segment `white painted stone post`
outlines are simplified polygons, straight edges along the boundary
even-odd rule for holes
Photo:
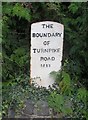
[[[57,71],[61,69],[61,65],[63,49],[63,36],[64,26],[61,24],[56,22],[48,21],[43,21],[45,22],[41,22],[33,23],[31,26],[31,74],[30,72],[31,81],[35,83],[40,86],[48,88],[49,84],[51,87],[52,85],[54,82],[54,81],[50,76],[50,72],[55,71]]]

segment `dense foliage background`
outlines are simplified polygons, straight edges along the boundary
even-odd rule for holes
[[[62,64],[62,69],[60,73],[53,71],[51,74],[55,79],[57,83],[60,90],[57,90],[50,92],[50,95],[48,99],[50,107],[54,108],[57,111],[67,115],[71,114],[71,118],[72,116],[79,117],[84,117],[88,118],[87,114],[86,113],[87,108],[86,103],[87,92],[88,76],[88,39],[88,34],[87,36],[88,30],[88,3],[78,2],[79,3],[74,2],[70,3],[68,2],[58,3],[60,2],[52,3],[54,2],[48,3],[49,2],[43,3],[27,3],[23,2],[19,3],[14,2],[10,3],[5,3],[5,1],[2,5],[2,14],[3,12],[2,21],[2,35],[3,39],[2,43],[3,51],[2,49],[3,58],[2,71],[3,99],[2,109],[3,111],[3,116],[8,116],[8,110],[9,106],[15,105],[18,107],[24,101],[19,101],[24,98],[25,100],[29,96],[29,92],[31,97],[35,98],[36,94],[42,93],[40,91],[36,92],[36,88],[35,88],[29,84],[30,77],[30,40],[31,42],[30,33],[31,29],[30,28],[32,23],[34,22],[50,20],[51,21],[55,21],[63,24],[65,28],[64,43],[63,59]],[[69,98],[72,98],[73,102],[74,103],[73,108],[69,109],[67,113],[66,114],[67,109],[65,110],[64,106],[62,106],[62,104],[66,101],[62,98],[67,96],[69,96]],[[62,100],[61,104],[58,105],[57,99],[58,100]],[[35,93],[35,97],[31,95]],[[55,102],[55,105],[51,103]],[[54,106],[58,106],[57,108]],[[61,106],[63,107],[60,109]]]

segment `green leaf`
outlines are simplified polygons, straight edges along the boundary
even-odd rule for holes
[[[8,3],[4,5],[3,4],[2,13],[5,14],[11,15],[12,9],[13,7],[14,6]]]
[[[71,87],[71,82],[69,74],[64,71],[62,71],[62,74],[63,78],[61,82],[59,84],[59,88],[60,86],[61,93],[65,94],[69,94],[70,96],[72,88]]]
[[[78,8],[77,4],[75,3],[71,3],[71,5],[69,7],[69,11],[70,11],[74,14],[77,12]]]
[[[56,71],[52,71],[51,73],[50,71],[50,76],[54,78],[56,81],[57,72]]]
[[[63,79],[63,81],[64,85],[68,88],[70,88],[71,84],[71,82],[69,74],[63,71],[62,73]]]
[[[24,18],[29,21],[30,21],[30,17],[31,17],[30,13],[30,9],[29,11],[28,9],[23,7],[21,4],[18,3],[17,2],[13,8],[13,16],[15,16],[15,15],[19,17],[20,20],[20,18]]]
[[[83,100],[81,101],[86,102],[88,95],[88,93],[86,89],[84,88],[79,88],[78,91],[77,96],[78,100]]]

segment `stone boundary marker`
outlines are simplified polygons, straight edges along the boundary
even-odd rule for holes
[[[63,38],[64,34],[63,36],[64,26],[61,24],[56,22],[48,21],[43,21],[45,22],[41,22],[33,23],[31,26],[31,61],[30,65],[31,63],[30,75],[32,82],[33,82],[39,86],[42,87],[40,86],[48,88],[48,86],[52,86],[53,82],[54,84],[54,80],[55,79],[51,78],[50,73],[53,71],[59,71],[61,69],[61,65],[63,50]]]

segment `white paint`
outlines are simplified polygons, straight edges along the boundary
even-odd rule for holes
[[[54,82],[54,81],[50,76],[50,72],[55,71],[57,71],[61,69],[62,54],[63,48],[63,36],[64,26],[61,24],[56,22],[46,21],[45,22],[41,22],[33,23],[31,26],[31,73],[30,75],[32,79],[32,82],[36,83],[40,86],[48,88],[49,84],[51,87],[52,85]],[[50,33],[47,35],[53,34],[51,33],[55,33],[56,37],[52,36],[53,37],[33,37],[33,33],[38,35],[40,35],[36,33]],[[36,50],[32,50],[36,48],[37,49],[50,49],[48,48],[54,49],[58,49],[55,51],[59,51],[60,52],[55,52],[53,51],[52,53],[52,49],[49,53],[37,53]],[[43,63],[44,64],[48,64],[47,66],[49,67],[44,67]],[[61,36],[57,35],[57,33],[62,33]],[[48,24],[50,28],[47,27]],[[42,24],[46,24],[47,25],[42,25]],[[41,58],[42,56],[43,58],[43,59]],[[46,61],[43,60],[45,59]],[[45,45],[46,44],[48,45]]]

